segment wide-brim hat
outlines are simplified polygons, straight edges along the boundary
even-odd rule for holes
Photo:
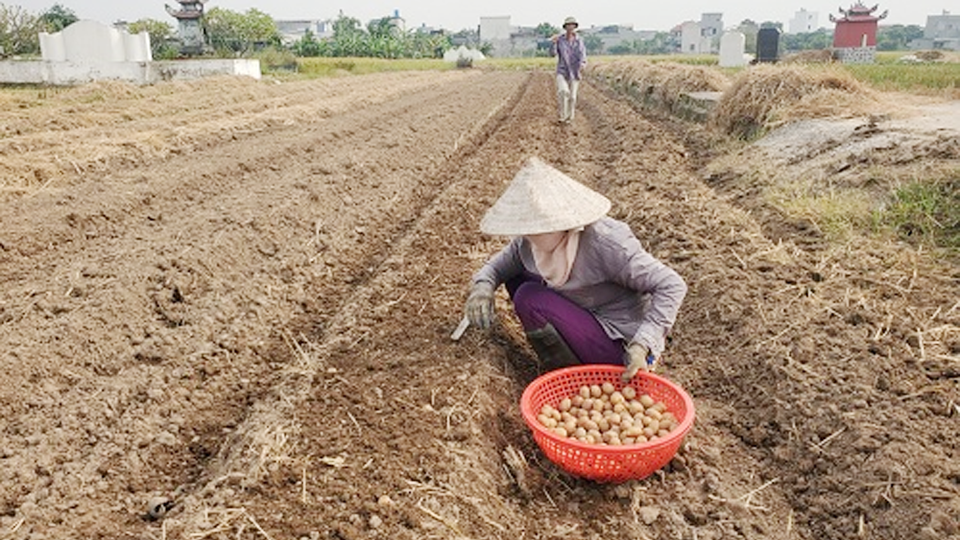
[[[567,17],[564,21],[562,26],[565,27],[569,24],[572,24],[578,28],[579,24],[576,18],[571,16],[572,17]]]
[[[520,236],[572,230],[591,224],[607,214],[611,207],[610,200],[535,157],[527,160],[500,197],[485,214],[480,223],[482,233],[493,235]]]

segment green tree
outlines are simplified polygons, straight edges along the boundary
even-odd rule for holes
[[[392,19],[389,17],[385,17],[373,20],[368,23],[367,30],[370,36],[377,38],[385,38],[394,35],[396,27],[392,23]]]
[[[791,52],[807,50],[820,50],[832,48],[833,33],[823,28],[813,32],[793,34],[786,34],[780,37],[783,49]]]
[[[179,54],[177,46],[172,43],[174,37],[174,30],[172,26],[166,22],[153,19],[140,19],[128,25],[128,31],[132,34],[138,34],[145,31],[149,36],[151,47],[151,52],[154,59],[170,59],[175,58]]]
[[[365,42],[365,33],[358,19],[346,16],[341,12],[333,24],[333,41],[331,49],[332,56],[338,57],[351,56],[364,56],[363,52],[366,47]]]
[[[51,33],[60,31],[79,20],[76,14],[71,10],[58,3],[53,6],[39,16],[39,21],[42,28],[46,31]]]
[[[536,27],[535,32],[538,36],[545,38],[550,38],[560,33],[561,31],[559,28],[554,26],[547,22],[542,22]]]
[[[909,42],[923,37],[924,29],[917,25],[892,25],[890,26],[879,26],[877,36],[877,50],[886,51],[900,51],[909,50]]]
[[[604,45],[602,40],[597,34],[589,34],[583,37],[584,45],[589,55],[600,55],[603,51]]]
[[[41,29],[40,23],[37,17],[29,13],[19,6],[8,6],[0,3],[0,57],[15,55],[22,55],[37,54],[40,50],[38,33]]]
[[[737,30],[744,34],[745,40],[744,50],[752,53],[756,51],[757,47],[757,37],[760,26],[754,21],[750,19],[745,19],[737,26]]]
[[[638,40],[633,43],[633,53],[644,55],[652,55],[671,54],[677,51],[680,46],[675,37],[671,33],[665,32],[657,32],[654,37],[648,40]]]
[[[325,52],[329,50],[327,43],[317,40],[313,32],[307,29],[302,38],[294,43],[292,47],[294,54],[301,57],[313,57],[326,56]]]
[[[280,42],[280,37],[275,21],[268,15],[254,8],[242,13],[232,11],[217,7],[207,12],[203,19],[203,25],[210,44],[221,54],[228,53],[235,56],[245,56],[257,49],[269,46],[278,46]]]

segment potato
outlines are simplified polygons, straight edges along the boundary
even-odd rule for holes
[[[656,401],[648,394],[637,396],[637,390],[629,385],[619,390],[613,382],[606,382],[600,385],[582,385],[574,395],[562,398],[556,407],[546,404],[542,406],[537,417],[538,422],[558,436],[566,438],[572,438],[585,443],[613,446],[639,444],[665,437],[679,425],[679,421],[663,402]]]

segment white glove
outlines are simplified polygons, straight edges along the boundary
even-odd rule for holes
[[[630,382],[639,371],[652,371],[657,358],[651,353],[646,345],[638,342],[631,342],[629,345],[625,354],[625,362],[626,368],[622,376],[622,381],[626,383]]]

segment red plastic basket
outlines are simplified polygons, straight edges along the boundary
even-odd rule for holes
[[[611,365],[583,365],[551,371],[539,377],[527,386],[521,398],[521,410],[525,421],[532,430],[535,441],[549,459],[570,474],[600,482],[617,483],[645,478],[671,461],[693,423],[695,414],[693,401],[681,387],[653,373],[639,372],[630,383],[637,391],[637,395],[648,394],[656,401],[662,401],[679,421],[679,425],[665,437],[645,443],[617,446],[609,446],[583,443],[575,439],[561,437],[548,429],[537,420],[538,413],[545,403],[557,408],[562,399],[575,395],[583,385],[601,385],[606,382],[612,383],[618,390],[624,387],[620,377],[625,368]]]

